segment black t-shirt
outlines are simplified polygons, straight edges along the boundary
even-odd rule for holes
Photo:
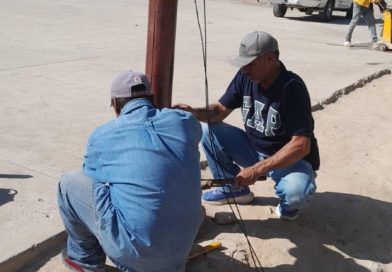
[[[311,112],[311,103],[308,91],[302,79],[297,75],[287,70],[281,62],[281,72],[277,79],[269,88],[265,90],[257,83],[252,82],[240,69],[224,94],[219,101],[224,106],[229,109],[241,108],[243,121],[248,138],[253,147],[258,151],[267,155],[273,155],[291,140],[291,136],[300,135],[305,136],[311,139],[311,150],[308,155],[304,157],[312,166],[315,171],[319,169],[320,161],[317,141],[313,134],[314,126],[314,121]]]

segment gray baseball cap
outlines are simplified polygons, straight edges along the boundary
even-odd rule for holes
[[[143,96],[147,95],[151,95],[151,86],[148,80],[145,75],[139,72],[131,71],[126,71],[117,76],[112,84],[111,89],[111,96],[115,98],[125,98]]]
[[[278,43],[276,39],[269,34],[265,32],[261,31],[256,31],[246,35],[242,40],[240,46],[239,51],[239,55],[229,63],[238,67],[243,67],[250,63],[259,56],[274,52],[278,50]]]

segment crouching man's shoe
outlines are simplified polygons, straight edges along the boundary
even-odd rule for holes
[[[234,200],[238,204],[246,204],[250,202],[254,199],[254,194],[250,190],[248,186],[244,187],[231,187],[225,186],[223,190],[221,187],[215,190],[204,193],[202,197],[203,204],[216,205],[223,205],[229,203],[234,203]],[[231,193],[230,191],[231,188]]]
[[[279,204],[276,209],[276,214],[282,219],[291,221],[296,219],[298,216],[299,210],[290,211],[290,212],[284,210]]]
[[[68,255],[67,249],[65,249],[61,252],[61,256],[60,256],[62,264],[66,266],[70,271],[77,272],[104,272],[105,270],[105,268],[101,269],[94,269],[83,267],[77,264],[72,261],[71,260]]]

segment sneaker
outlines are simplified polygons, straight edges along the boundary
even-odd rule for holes
[[[343,45],[347,47],[352,47],[352,45],[350,41],[345,41]]]
[[[105,272],[105,266],[102,267],[104,268],[96,268],[94,269],[86,267],[81,266],[75,263],[69,258],[67,249],[65,249],[61,252],[61,256],[60,256],[62,264],[64,264],[70,271],[77,272],[93,272],[91,271],[98,272]]]
[[[279,204],[276,209],[276,214],[282,219],[291,221],[296,219],[298,216],[299,210],[295,210],[290,212],[284,211],[282,207],[281,208],[280,204]]]
[[[234,203],[234,199],[237,204],[246,204],[250,202],[254,199],[254,195],[250,190],[248,186],[244,186],[246,187],[233,188],[232,195],[230,192],[228,188],[230,187],[225,187],[225,191],[221,188],[219,188],[215,190],[207,192],[202,195],[202,201],[204,204],[215,205],[222,205],[230,203]]]
[[[372,48],[375,49],[379,49],[380,45],[384,42],[381,41],[377,41],[379,42],[373,42]]]
[[[72,271],[77,272],[85,272],[85,270],[77,264],[71,261],[68,255],[67,249],[64,249],[61,253],[61,261],[66,267]]]

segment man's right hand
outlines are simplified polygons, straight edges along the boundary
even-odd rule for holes
[[[215,102],[214,104],[209,105],[208,109],[209,113],[209,118],[211,123],[217,123],[222,121],[234,110],[228,109],[225,107],[219,102]],[[172,109],[178,109],[186,111],[192,113],[195,117],[198,120],[202,122],[207,122],[208,120],[207,115],[207,111],[206,107],[202,108],[197,108],[195,109],[188,105],[181,103],[180,103],[173,106],[172,105]]]
[[[174,105],[170,108],[174,109],[178,109],[192,113],[194,116],[196,111],[190,106],[182,103],[179,103]]]

